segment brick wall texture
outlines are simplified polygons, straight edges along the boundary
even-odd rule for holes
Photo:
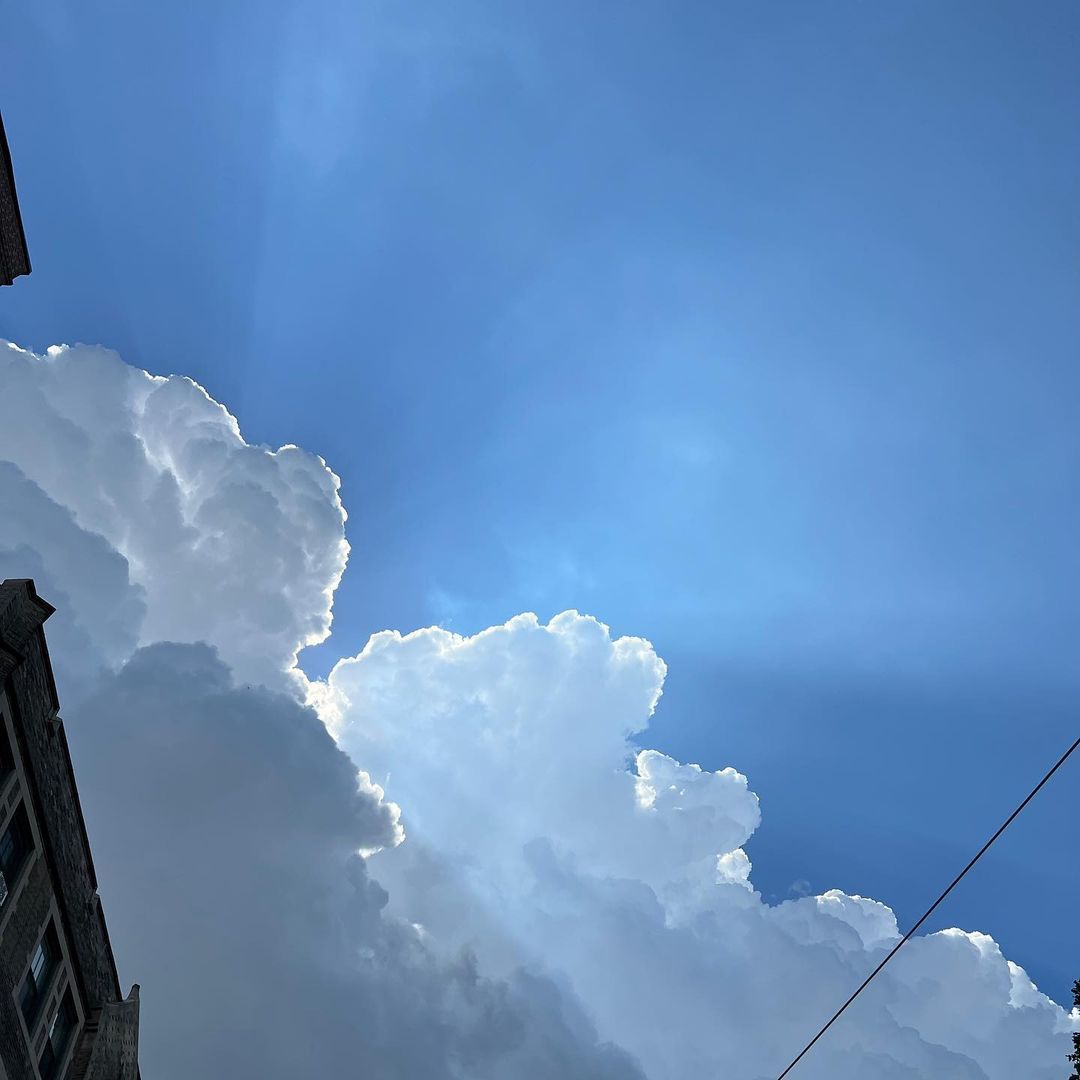
[[[30,265],[22,223],[17,201],[12,166],[2,122],[0,119],[0,284],[10,284],[15,277],[30,273]]]
[[[37,597],[31,582],[7,581],[0,585],[0,678],[5,684],[20,753],[27,775],[28,795],[42,841],[32,872],[0,940],[0,1054],[12,1080],[31,1079],[35,1073],[25,1071],[26,1049],[13,1046],[12,1031],[23,1041],[11,993],[34,944],[51,896],[55,896],[72,964],[75,984],[87,1022],[67,1080],[86,1080],[95,1075],[114,1080],[134,1080],[137,1075],[138,990],[124,1000],[97,890],[97,883],[63,725],[57,717],[57,700],[42,625],[52,609]]]
[[[52,890],[47,866],[40,856],[28,871],[29,876],[0,938],[0,1059],[4,1062],[9,1080],[35,1080],[34,1065],[25,1040],[15,1000],[12,995],[37,939],[40,927],[46,916],[52,895]]]

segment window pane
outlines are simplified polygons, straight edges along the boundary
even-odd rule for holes
[[[43,1080],[55,1080],[59,1066],[63,1059],[67,1046],[77,1022],[77,1017],[70,988],[65,994],[61,1003],[50,1023],[48,1038],[39,1061],[39,1070]]]
[[[15,836],[12,828],[9,828],[0,839],[0,870],[5,869],[9,866],[13,859],[15,848]]]
[[[36,983],[29,977],[25,980],[20,993],[20,1007],[29,1027],[31,1023],[33,1015],[36,1011],[39,997]]]
[[[50,1040],[58,1054],[62,1051],[75,1024],[76,1016],[70,991],[68,991],[63,998],[50,1032]]]
[[[47,1042],[43,1050],[39,1063],[39,1072],[44,1080],[53,1080],[56,1074],[57,1064],[51,1044]]]
[[[50,923],[46,930],[33,955],[30,968],[20,990],[20,1005],[28,1026],[32,1026],[57,966],[60,956],[58,943],[54,926]]]
[[[1,905],[6,899],[22,865],[32,846],[31,836],[24,806],[20,805],[7,828],[0,837],[0,901]]]
[[[6,729],[2,717],[0,717],[0,781],[2,781],[8,774],[14,770],[14,761],[10,746]]]
[[[48,958],[46,939],[43,938],[36,948],[31,964],[31,973],[33,974],[35,981],[40,981],[42,973],[45,969]]]

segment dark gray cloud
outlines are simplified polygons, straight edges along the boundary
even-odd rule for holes
[[[80,526],[67,506],[60,505],[10,461],[0,460],[0,580],[9,577],[34,577],[39,592],[64,614],[49,624],[53,663],[62,700],[77,698],[106,667],[122,662],[136,645],[146,606],[141,588],[130,581],[127,560],[101,536]]]
[[[145,984],[143,1048],[146,1073],[163,1078],[350,1076],[398,1078],[579,1078],[583,1080],[635,1080],[643,1075],[627,1055],[599,1042],[578,1006],[551,980],[519,969],[505,980],[485,979],[468,953],[438,958],[426,947],[422,931],[384,912],[387,895],[370,877],[356,850],[395,842],[395,810],[364,785],[314,713],[285,696],[260,688],[234,686],[225,664],[205,645],[160,644],[140,650],[120,672],[108,678],[67,722],[121,973]]]

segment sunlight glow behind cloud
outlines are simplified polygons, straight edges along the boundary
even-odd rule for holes
[[[274,452],[245,443],[235,419],[190,379],[150,377],[102,348],[57,347],[44,356],[0,346],[6,410],[0,430],[0,573],[34,577],[58,610],[49,630],[121,964],[147,988],[146,1063],[163,1077],[245,1075],[222,1044],[176,1049],[168,1018],[211,1010],[267,1034],[252,1076],[297,1076],[314,1059],[325,1076],[703,1079],[727,1075],[769,1080],[897,938],[896,918],[884,903],[834,890],[769,906],[755,890],[745,845],[762,821],[757,797],[737,769],[705,770],[646,747],[648,723],[661,697],[666,667],[645,638],[612,636],[602,621],[568,610],[545,623],[527,613],[468,637],[437,628],[376,634],[358,656],[341,659],[325,682],[310,682],[295,668],[298,649],[329,634],[332,601],[348,552],[337,480],[324,461],[293,446]],[[1071,1022],[985,934],[950,930],[914,940],[799,1070],[804,1080],[1058,1079]],[[211,955],[225,992],[204,991]],[[197,884],[218,882],[214,905],[201,902]]]

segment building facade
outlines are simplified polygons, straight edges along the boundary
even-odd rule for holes
[[[95,873],[42,626],[54,609],[38,596],[31,580],[5,580],[0,586],[0,1080],[138,1080],[139,989],[136,984],[125,998],[122,992],[97,889]]]
[[[31,268],[22,221],[19,209],[11,160],[2,121],[0,117],[0,285],[10,285],[16,277],[30,273]]]

